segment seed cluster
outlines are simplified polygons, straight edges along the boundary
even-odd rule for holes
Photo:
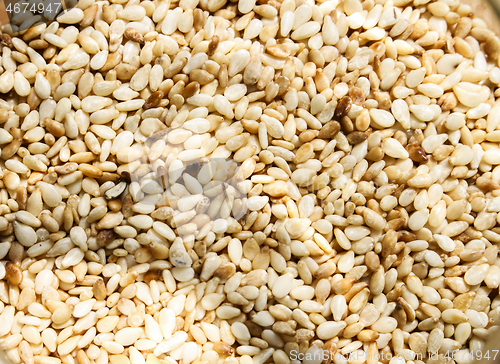
[[[330,364],[323,352],[330,352],[335,364],[401,364],[400,354],[414,364],[469,364],[469,353],[481,351],[500,317],[500,258],[500,143],[500,39],[460,0],[264,0],[144,0],[82,0],[47,24],[19,16],[1,36],[0,109],[0,348],[14,364],[296,364],[297,353],[304,354],[304,364]],[[333,354],[358,353],[349,359]],[[28,31],[15,36],[16,25]]]

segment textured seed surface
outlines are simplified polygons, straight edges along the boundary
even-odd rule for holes
[[[334,358],[333,363],[469,363],[468,354],[485,355],[487,338],[495,337],[500,315],[498,245],[500,241],[500,91],[500,40],[476,9],[457,0],[334,1],[256,0],[105,1],[79,0],[62,13],[16,13],[0,33],[0,349],[13,364],[297,364],[296,354],[304,354],[303,364],[320,364],[326,353],[358,356]]]

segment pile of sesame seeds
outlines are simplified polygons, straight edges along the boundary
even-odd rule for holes
[[[500,41],[470,7],[457,0],[325,0],[272,0],[80,1],[48,23],[36,23],[42,18],[15,16],[1,34],[0,87],[0,347],[13,364],[295,364],[333,364],[469,363],[483,350],[499,319],[500,166]]]

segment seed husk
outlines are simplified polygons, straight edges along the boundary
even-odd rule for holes
[[[333,138],[337,135],[340,130],[340,124],[336,121],[332,120],[327,123],[323,126],[319,132],[318,138],[325,139],[329,139]]]
[[[22,271],[21,270],[16,264],[9,262],[8,261],[5,267],[5,276],[9,283],[16,286],[19,286],[23,279]]]

